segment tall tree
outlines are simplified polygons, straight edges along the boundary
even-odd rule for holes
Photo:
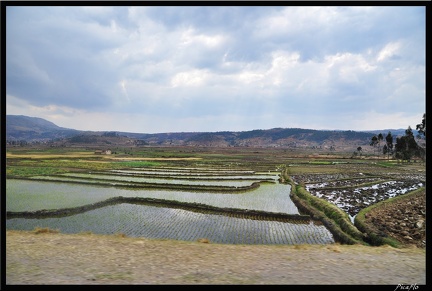
[[[385,139],[386,141],[385,145],[383,147],[383,154],[387,154],[389,160],[389,156],[393,154],[393,137],[390,131],[389,131]]]
[[[395,154],[396,158],[404,160],[411,160],[412,157],[415,156],[419,157],[423,159],[425,158],[425,150],[419,146],[415,140],[413,132],[410,126],[409,126],[407,130],[405,130],[405,135],[396,139],[395,152]]]
[[[418,132],[417,137],[418,145],[424,149],[426,148],[426,138],[425,140],[426,134],[426,114],[423,114],[423,118],[421,123],[416,125],[416,129]]]
[[[416,129],[421,136],[422,134],[425,138],[426,132],[426,115],[424,112],[423,117],[423,118],[421,123],[416,125]]]
[[[378,152],[381,151],[381,140],[382,142],[384,138],[382,134],[383,133],[379,133],[377,137],[378,147]]]
[[[375,134],[371,139],[370,146],[371,146],[374,148],[374,152],[375,154],[375,149],[378,143],[378,138]]]

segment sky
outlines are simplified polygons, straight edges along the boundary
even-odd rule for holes
[[[277,128],[298,128],[328,130],[367,130],[413,128],[420,123],[426,110],[425,6],[368,6],[191,6],[6,6],[6,114],[40,117],[63,127],[81,130],[134,132],[139,133],[242,131]]]

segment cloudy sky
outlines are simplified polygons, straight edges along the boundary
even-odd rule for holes
[[[290,6],[152,7],[139,6],[127,7],[30,7],[8,6],[6,12],[6,113],[44,118],[62,127],[84,130],[137,132],[142,133],[208,131],[240,131],[280,127],[292,128],[357,130],[415,128],[426,111],[425,97],[425,7],[394,6],[370,7],[357,6],[303,7]]]

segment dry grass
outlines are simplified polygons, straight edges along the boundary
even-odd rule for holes
[[[59,233],[59,230],[54,230],[47,227],[45,228],[36,227],[33,232],[36,234],[49,233]]]
[[[294,245],[293,248],[299,250],[306,250],[308,247],[308,245],[304,244],[299,244],[301,245],[296,244],[298,245]]]
[[[340,244],[336,244],[332,245],[329,245],[327,248],[327,249],[337,253],[341,253],[341,251]]]

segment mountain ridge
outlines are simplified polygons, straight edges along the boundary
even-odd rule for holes
[[[141,145],[176,146],[239,147],[302,147],[333,148],[342,146],[355,149],[359,146],[369,145],[372,136],[379,133],[385,135],[390,131],[394,137],[404,133],[404,129],[394,130],[373,130],[369,132],[349,130],[321,130],[297,128],[286,128],[258,129],[246,131],[191,132],[149,133],[141,133],[114,131],[84,131],[60,127],[49,121],[38,117],[31,117],[23,115],[6,115],[6,141],[13,141],[24,140],[28,142],[53,142],[65,145],[88,144],[102,144],[109,145],[118,144]]]

